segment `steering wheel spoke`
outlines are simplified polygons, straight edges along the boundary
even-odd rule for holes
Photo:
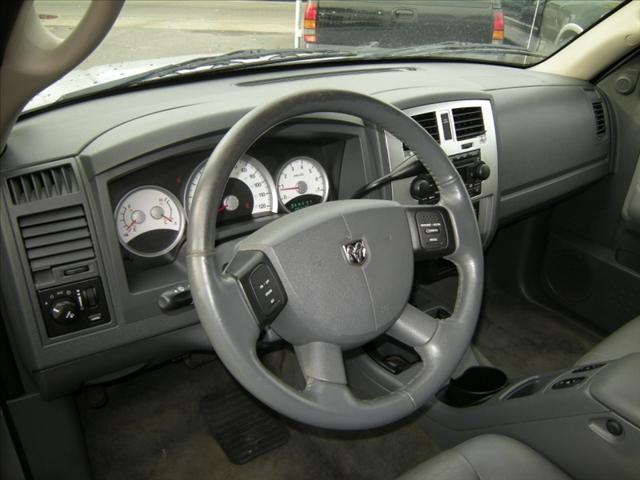
[[[428,206],[410,206],[405,208],[411,232],[414,254],[417,260],[439,258],[447,256],[455,252],[457,245],[452,222],[448,210],[440,206]]]
[[[333,344],[321,342],[313,342],[304,345],[294,346],[297,359],[306,381],[308,387],[315,382],[319,381],[337,384],[346,385],[347,381],[346,376],[343,356],[341,347]]]
[[[386,333],[395,339],[411,347],[419,347],[428,343],[434,335],[439,325],[439,320],[423,312],[409,303],[401,315]]]

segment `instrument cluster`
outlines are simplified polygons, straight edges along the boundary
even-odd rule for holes
[[[329,177],[321,162],[311,156],[296,155],[268,169],[263,162],[246,153],[236,164],[229,178],[220,204],[211,207],[217,209],[217,223],[221,226],[279,213],[293,212],[328,200],[331,192]],[[172,175],[179,187],[168,188],[160,182],[132,186],[118,196],[114,217],[119,242],[127,252],[137,257],[149,258],[162,256],[174,250],[184,239],[190,209],[207,160],[198,162],[196,167],[189,171],[186,182],[182,182],[182,176]],[[165,177],[172,174],[176,166],[170,166]],[[142,175],[139,182],[146,178]],[[152,179],[156,175],[148,175]]]

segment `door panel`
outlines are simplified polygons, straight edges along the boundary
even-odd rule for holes
[[[630,223],[631,226],[636,230],[640,231],[640,157],[639,155],[636,165],[635,175],[630,185],[623,211],[623,218]]]

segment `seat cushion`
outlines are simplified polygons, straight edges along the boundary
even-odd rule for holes
[[[632,353],[640,353],[640,315],[624,325],[603,340],[585,355],[576,362],[576,365],[582,365],[606,361],[622,357]]]
[[[440,454],[400,477],[401,480],[530,480],[570,480],[570,478],[558,468],[529,447],[520,442],[505,436],[489,434],[476,437]]]

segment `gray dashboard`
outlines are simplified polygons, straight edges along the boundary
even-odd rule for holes
[[[168,312],[159,309],[157,301],[162,292],[184,285],[187,279],[183,248],[178,248],[166,263],[131,266],[115,235],[113,186],[135,176],[136,172],[183,160],[186,155],[206,155],[231,125],[253,107],[297,89],[342,88],[369,94],[394,104],[413,116],[432,115],[444,150],[451,156],[477,150],[493,172],[473,197],[484,242],[489,243],[499,224],[522,215],[598,180],[613,168],[610,154],[614,124],[607,112],[605,99],[587,82],[504,67],[452,63],[402,64],[343,66],[254,73],[128,92],[75,104],[28,116],[16,124],[0,163],[2,179],[2,290],[13,347],[39,389],[49,398],[74,390],[84,383],[103,380],[188,351],[211,349],[191,305]],[[314,116],[295,120],[273,133],[272,141],[312,143],[323,138],[328,161],[341,165],[334,177],[335,198],[348,198],[359,186],[382,175],[406,157],[402,143],[356,118],[321,112]],[[51,333],[42,305],[47,297],[79,285],[78,291],[96,288],[101,300],[100,321],[80,329]],[[37,243],[39,228],[57,222],[80,222],[74,239],[83,255],[63,259],[62,263],[33,267],[48,246]],[[446,138],[445,123],[454,123],[457,108],[481,108],[484,126],[473,138],[459,140],[457,132]],[[416,202],[408,193],[411,180],[404,180],[377,194],[404,203]],[[22,201],[15,192],[45,175],[44,193]],[[253,228],[246,225],[230,230],[229,240]],[[46,178],[60,181],[51,187]]]

